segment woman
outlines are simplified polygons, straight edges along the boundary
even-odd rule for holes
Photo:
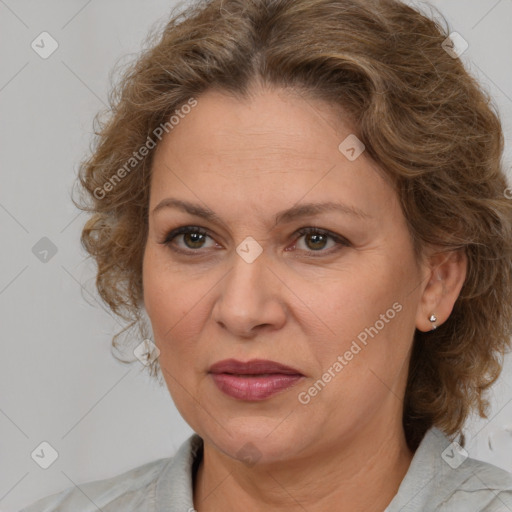
[[[83,230],[82,243],[98,264],[97,287],[102,298],[145,337],[143,317],[148,313],[157,357],[150,356],[151,375],[162,376],[178,409],[195,433],[173,457],[159,459],[107,480],[86,483],[38,501],[25,511],[264,511],[512,511],[512,474],[471,458],[462,433],[465,420],[475,408],[485,418],[485,390],[498,378],[512,328],[512,209],[501,164],[504,135],[490,101],[457,58],[446,29],[396,0],[213,0],[195,5],[169,22],[160,39],[137,60],[120,83],[110,118],[103,124],[95,152],[82,166],[80,180],[91,216]]]

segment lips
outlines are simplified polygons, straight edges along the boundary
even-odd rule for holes
[[[268,360],[254,359],[247,362],[243,362],[233,359],[229,359],[227,360],[219,361],[210,367],[210,373],[226,373],[240,375],[282,374],[288,374],[303,375],[299,371],[291,367],[275,362]]]
[[[305,376],[301,372],[292,367],[268,360],[255,359],[250,361],[244,362],[233,359],[228,359],[216,363],[210,367],[209,372],[218,389],[232,398],[249,401],[259,401],[264,400],[294,385]]]

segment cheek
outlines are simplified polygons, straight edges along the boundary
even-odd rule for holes
[[[161,334],[169,330],[182,318],[186,315],[187,311],[188,296],[193,294],[194,286],[187,286],[187,281],[183,278],[183,274],[175,270],[168,264],[168,260],[162,255],[160,250],[147,248],[144,256],[143,267],[143,283],[145,308],[150,318],[155,331]]]
[[[149,249],[145,253],[143,265],[143,283],[145,308],[150,320],[154,338],[154,342],[160,351],[159,363],[163,378],[178,410],[185,417],[189,416],[192,405],[187,398],[187,394],[184,390],[192,389],[191,374],[191,364],[194,358],[194,354],[190,352],[191,348],[190,344],[179,342],[185,339],[180,331],[187,316],[183,290],[189,290],[175,273],[169,271],[159,255]]]
[[[411,286],[406,286],[413,281],[413,268],[406,263],[399,263],[383,258],[374,265],[364,267],[356,271],[340,275],[336,280],[326,279],[322,286],[311,287],[310,283],[298,293],[308,297],[311,310],[317,313],[318,319],[314,322],[322,325],[322,331],[327,333],[328,340],[317,335],[312,331],[308,333],[308,340],[322,371],[332,367],[341,355],[344,365],[356,368],[370,367],[383,374],[391,374],[399,368],[407,354],[414,329],[414,294],[411,294]]]
[[[145,308],[150,319],[154,337],[154,341],[160,351],[160,365],[175,373],[182,373],[189,362],[195,358],[197,349],[196,344],[190,341],[198,338],[203,327],[204,311],[204,306],[207,295],[212,286],[209,279],[202,278],[177,270],[169,265],[168,260],[160,251],[147,249],[143,264],[143,283]]]
[[[150,319],[156,343],[162,354],[166,346],[165,340],[172,335],[173,327],[183,315],[179,306],[180,302],[180,296],[178,284],[171,285],[172,281],[161,260],[154,250],[146,249],[143,265],[143,280],[144,300],[145,308]]]
[[[347,409],[352,411],[352,419],[365,415],[387,403],[391,392],[393,396],[401,396],[405,375],[402,370],[408,355],[412,337],[411,308],[406,307],[398,287],[383,277],[373,274],[373,279],[364,283],[356,280],[344,282],[346,288],[330,288],[328,295],[329,300],[318,298],[318,306],[324,306],[322,318],[334,333],[329,340],[321,340],[317,337],[309,336],[310,349],[317,362],[317,370],[299,390],[298,400],[302,404],[306,404],[314,410],[328,410],[329,421],[337,427],[353,420],[345,418]]]

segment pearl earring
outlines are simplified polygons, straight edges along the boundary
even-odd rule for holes
[[[429,319],[432,324],[432,330],[434,330],[438,327],[435,324],[436,320],[437,322],[437,317],[433,314],[432,314]]]

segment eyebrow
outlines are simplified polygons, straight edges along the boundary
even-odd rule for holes
[[[335,211],[364,220],[371,219],[372,216],[356,207],[330,201],[321,203],[304,203],[276,213],[275,224],[290,222],[296,219],[308,216],[312,216],[331,211]],[[209,221],[225,224],[216,213],[206,207],[186,201],[173,198],[165,198],[152,210],[152,215],[165,208],[174,208],[205,219]]]

